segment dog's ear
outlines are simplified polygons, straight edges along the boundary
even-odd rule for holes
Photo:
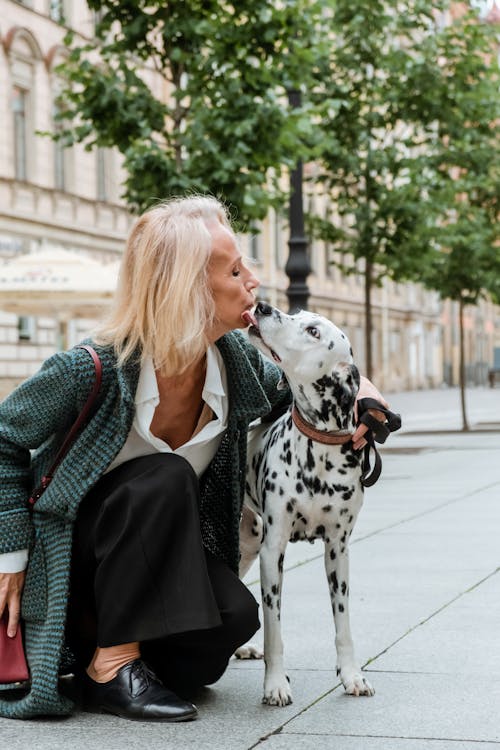
[[[344,412],[348,411],[353,407],[355,399],[359,389],[360,381],[360,375],[357,367],[353,364],[344,364],[340,367],[335,369],[333,373],[333,378],[337,385],[335,396],[340,409]]]
[[[356,393],[358,392],[360,384],[360,374],[358,369],[356,365],[352,364],[349,366],[350,372],[350,377],[352,378],[353,384],[354,384]]]

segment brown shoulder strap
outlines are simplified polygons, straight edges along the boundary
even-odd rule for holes
[[[83,348],[89,353],[93,360],[95,369],[95,377],[93,387],[80,413],[70,429],[51,466],[48,471],[41,479],[41,484],[32,493],[28,501],[28,505],[32,508],[50,483],[57,468],[66,455],[74,441],[80,429],[85,423],[94,404],[98,394],[102,380],[102,364],[96,351],[90,345],[80,345],[76,348]]]

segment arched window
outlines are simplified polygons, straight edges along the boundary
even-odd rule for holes
[[[15,178],[21,180],[32,180],[36,173],[35,164],[36,156],[34,138],[34,133],[36,129],[35,116],[34,88],[35,66],[41,59],[41,54],[39,46],[29,30],[19,27],[14,27],[6,34],[4,43],[9,62],[10,74],[10,96],[12,159],[12,171]]]

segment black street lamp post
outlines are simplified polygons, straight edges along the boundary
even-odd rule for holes
[[[289,209],[289,217],[290,235],[288,244],[289,248],[289,256],[284,270],[290,279],[287,295],[289,303],[289,311],[293,313],[300,309],[307,309],[309,290],[306,279],[311,271],[311,267],[307,250],[308,244],[304,228],[304,220],[302,186],[302,162],[300,158],[290,176],[290,187],[291,191]],[[301,99],[300,91],[290,91],[288,96],[291,107],[300,107]]]

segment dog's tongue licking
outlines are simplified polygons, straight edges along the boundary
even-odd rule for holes
[[[252,312],[250,311],[247,311],[243,312],[241,317],[248,326],[252,325],[258,328],[258,324],[256,319]]]

